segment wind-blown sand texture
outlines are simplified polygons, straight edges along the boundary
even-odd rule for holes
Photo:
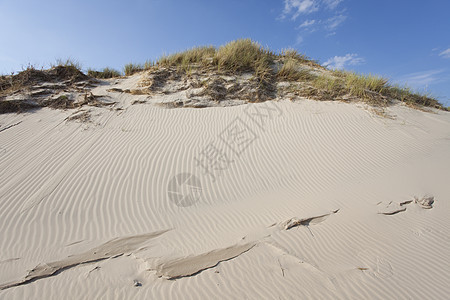
[[[195,108],[160,105],[183,100],[182,94],[137,95],[123,91],[138,87],[141,73],[124,79],[105,80],[90,92],[109,101],[107,106],[86,106],[65,110],[45,108],[25,113],[0,115],[0,299],[337,299],[445,299],[449,296],[450,242],[450,113],[436,110],[426,112],[397,105],[387,109],[388,117],[377,116],[362,105],[338,102],[279,99],[262,103],[229,102],[235,106]]]

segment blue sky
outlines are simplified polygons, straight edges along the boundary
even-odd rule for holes
[[[450,0],[408,1],[379,0],[375,1],[349,0],[240,0],[219,1],[209,0],[188,1],[162,0],[149,1],[139,0],[117,1],[90,0],[63,1],[0,0],[0,24],[3,32],[0,41],[0,73],[5,74],[20,70],[29,63],[39,66],[47,66],[56,59],[70,57],[79,61],[84,69],[91,68],[113,67],[120,70],[128,62],[141,62],[200,45],[211,45],[218,46],[238,38],[250,38],[272,49],[294,48],[312,58],[331,67],[383,75],[398,83],[406,83],[417,90],[429,92],[450,107]]]

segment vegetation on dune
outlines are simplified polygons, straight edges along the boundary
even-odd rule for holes
[[[277,78],[281,81],[311,81],[315,79],[316,77],[307,69],[301,67],[296,60],[290,58],[286,60],[278,71],[277,74]]]
[[[282,81],[298,83],[295,94],[320,100],[338,100],[359,99],[371,105],[386,106],[395,99],[412,106],[426,106],[445,109],[438,101],[429,95],[416,92],[409,88],[392,85],[385,77],[369,74],[360,74],[353,72],[338,70],[330,70],[322,66],[316,61],[309,58],[293,49],[286,49],[276,53],[249,39],[239,39],[217,48],[212,46],[198,47],[162,57],[154,63],[147,63],[143,65],[135,64],[128,64],[125,68],[125,74],[130,75],[140,71],[156,68],[174,68],[179,72],[190,74],[193,70],[210,71],[227,74],[252,73],[262,94],[270,93],[276,83]]]
[[[375,106],[386,106],[397,100],[414,107],[425,106],[448,110],[431,95],[416,92],[409,88],[391,84],[388,79],[380,76],[339,70],[330,70],[293,49],[286,49],[276,53],[249,39],[239,39],[217,48],[212,46],[196,47],[185,51],[163,56],[155,62],[149,61],[143,64],[130,63],[124,66],[123,73],[127,76],[143,71],[148,70],[158,78],[168,78],[164,70],[170,70],[171,74],[186,75],[196,74],[235,75],[246,73],[252,74],[249,84],[252,89],[256,90],[248,100],[253,101],[265,101],[276,97],[279,82],[287,82],[288,86],[287,91],[295,95],[320,100],[362,101]],[[19,89],[32,78],[50,76],[46,73],[40,73],[32,66],[14,76],[0,76],[0,96],[5,95]],[[58,60],[51,68],[60,68],[60,72],[72,72],[74,76],[79,76],[81,65],[72,59]],[[122,76],[119,71],[109,68],[105,68],[100,71],[89,69],[87,73],[92,77],[105,79]],[[153,85],[160,81],[154,79]]]
[[[144,71],[145,69],[145,65],[141,64],[129,63],[124,66],[124,72],[126,76],[129,76],[134,74],[138,72]]]
[[[122,74],[118,71],[107,67],[100,71],[89,69],[87,74],[92,77],[102,79],[107,79],[111,78],[120,77],[121,75]]]
[[[17,74],[5,75],[0,76],[0,97],[17,92],[25,87],[41,82],[56,82],[66,80],[73,82],[85,79],[87,76],[81,72],[81,65],[77,62],[71,59],[62,60],[58,59],[55,63],[51,64],[51,68],[47,70],[39,69],[32,65],[28,65],[27,67]]]
[[[253,72],[260,74],[271,72],[271,65],[273,62],[274,55],[270,51],[263,48],[257,43],[248,39],[239,40],[233,41],[219,48],[214,58],[214,61],[217,66],[219,71],[222,70],[228,72]]]
[[[216,52],[216,49],[212,46],[206,46],[204,47],[198,47],[194,48],[181,52],[161,57],[156,63],[158,66],[165,67],[175,67],[179,68],[183,71],[187,71],[194,65],[201,66],[205,67],[211,65]]]
[[[82,67],[81,63],[74,59],[70,58],[63,59],[59,58],[60,59],[56,59],[56,62],[51,64],[51,68],[60,67],[64,67],[70,69],[75,69],[79,71],[81,71]]]

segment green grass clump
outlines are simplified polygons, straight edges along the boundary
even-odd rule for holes
[[[297,50],[293,49],[283,49],[278,56],[289,60],[290,59],[301,62],[306,62],[309,60],[304,54],[300,54]]]
[[[319,75],[313,82],[313,86],[319,89],[328,91],[332,92],[333,91],[343,90],[343,88],[342,81],[336,78],[331,77],[326,75]]]
[[[423,92],[413,91],[410,87],[406,86],[393,85],[389,85],[385,90],[383,94],[391,98],[402,102],[410,106],[421,106],[432,107],[444,110],[449,110],[446,108],[437,100],[429,94]]]
[[[121,76],[121,73],[118,71],[107,67],[100,71],[96,71],[91,69],[88,70],[88,75],[95,78],[106,79],[110,78],[119,77]]]
[[[297,60],[291,58],[287,58],[289,59],[285,60],[282,66],[278,71],[277,74],[277,78],[282,81],[309,81],[314,79],[314,77],[308,70],[301,67]]]
[[[318,62],[309,58],[305,55],[298,52],[297,50],[293,49],[283,49],[277,56],[277,58],[280,58],[284,60],[293,60],[299,63],[300,64],[312,66],[317,68],[324,69]]]
[[[384,90],[388,87],[388,80],[385,78],[376,75],[368,74],[367,75],[363,74],[359,74],[352,72],[345,72],[344,80],[347,91],[351,94],[357,97],[364,99],[368,97],[368,93],[373,92],[377,93],[382,94]]]
[[[185,71],[189,69],[193,63],[199,66],[207,66],[212,64],[213,60],[216,50],[213,46],[208,46],[206,47],[197,47],[181,52],[176,53],[171,55],[161,57],[157,62],[157,66],[170,67],[178,67]]]
[[[273,62],[274,55],[269,50],[263,49],[261,45],[249,39],[239,39],[231,42],[219,48],[215,56],[214,60],[220,71],[233,72],[255,72],[257,77],[272,72],[271,65]]]
[[[124,72],[126,76],[132,75],[138,72],[144,71],[146,66],[146,65],[141,64],[129,63],[124,66]]]
[[[323,74],[318,76],[313,80],[312,80],[311,84],[314,89],[313,91],[307,90],[309,93],[312,92],[310,96],[315,96],[316,99],[323,100],[335,100],[340,97],[342,97],[345,93],[345,88],[343,83],[341,79],[326,75]],[[305,95],[308,96],[310,95]]]
[[[66,58],[68,59],[56,59],[56,63],[51,64],[51,67],[63,67],[77,69],[75,70],[81,71],[82,67],[81,63],[71,58]]]

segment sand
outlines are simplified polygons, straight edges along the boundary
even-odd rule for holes
[[[427,112],[396,105],[387,109],[388,116],[379,116],[360,104],[323,101],[277,99],[269,102],[205,108],[168,108],[157,103],[170,101],[163,95],[137,95],[107,90],[133,88],[140,79],[138,74],[125,79],[106,80],[91,93],[105,96],[115,105],[64,110],[46,108],[26,113],[0,115],[0,299],[322,299],[404,299],[445,299],[449,296],[450,242],[450,113],[432,110]]]

